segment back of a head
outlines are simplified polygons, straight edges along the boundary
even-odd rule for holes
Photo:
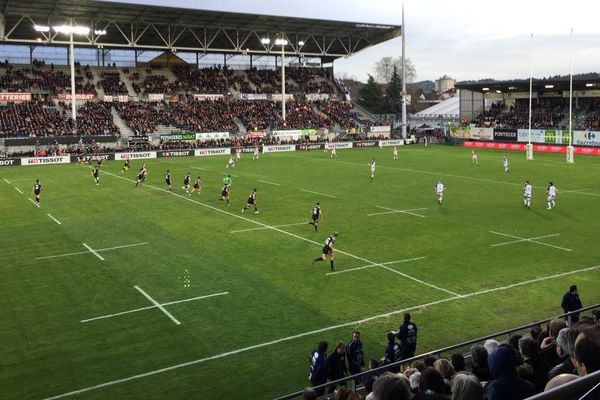
[[[548,391],[557,387],[563,385],[579,378],[577,375],[571,374],[559,374],[550,380],[546,385],[544,391]]]
[[[302,399],[305,400],[317,400],[317,395],[315,391],[311,388],[305,388],[302,395]]]
[[[387,333],[387,337],[388,343],[391,343],[395,341],[396,335],[395,333],[390,331],[390,332]]]
[[[453,367],[456,372],[458,372],[466,370],[465,364],[465,360],[463,355],[459,353],[458,353],[451,355],[451,362]]]
[[[488,362],[488,354],[486,349],[481,345],[476,345],[471,348],[471,355],[474,366],[479,367],[486,367]]]
[[[390,373],[386,373],[377,378],[373,386],[373,397],[377,400],[410,400],[410,391],[405,382],[398,376]]]
[[[326,352],[328,348],[328,342],[326,341],[321,341],[319,344],[318,348],[319,352],[324,353],[322,354],[326,353]]]
[[[463,373],[458,373],[453,379],[451,388],[452,396],[452,400],[483,400],[484,396],[484,391],[478,378],[474,375]]]
[[[552,338],[556,338],[558,335],[559,331],[566,327],[566,322],[562,319],[553,319],[553,320],[549,322],[548,329],[549,334]]]
[[[519,350],[524,357],[528,358],[532,358],[536,356],[539,350],[536,342],[532,338],[528,336],[524,336],[518,341]]]
[[[490,354],[499,347],[499,342],[493,339],[489,339],[484,342],[484,347],[488,353],[489,354]]]
[[[494,379],[499,379],[504,378],[513,379],[517,377],[516,365],[516,361],[514,353],[508,346],[500,345],[495,351],[491,353],[488,359],[488,366],[491,374]]]
[[[444,394],[444,379],[440,373],[435,368],[429,367],[422,372],[420,379],[419,390],[420,393],[427,393],[428,391],[441,394]]]
[[[404,319],[404,321],[410,321],[411,317],[410,313],[406,312],[403,317]]]
[[[349,389],[345,387],[340,387],[336,392],[334,399],[337,400],[347,400],[350,395],[352,394],[352,390]]]
[[[579,375],[586,375],[600,370],[600,325],[595,325],[586,328],[580,333],[575,342],[575,357],[577,365],[576,365]]]
[[[569,350],[568,340],[568,336],[569,328],[564,328],[559,331],[557,336],[556,339],[556,343],[558,347],[560,347],[564,354],[568,354]]]
[[[436,357],[432,356],[433,355],[428,355],[423,358],[423,363],[425,367],[433,367],[435,360],[436,362]],[[421,372],[423,372],[422,370]]]
[[[447,359],[443,358],[439,359],[434,362],[434,368],[441,374],[444,379],[450,380],[451,378],[455,373],[454,367],[452,365]]]

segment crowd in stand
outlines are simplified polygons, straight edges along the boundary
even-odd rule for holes
[[[331,124],[328,118],[315,112],[311,104],[309,103],[302,103],[291,100],[286,101],[286,120],[279,119],[271,128],[276,129],[295,129],[310,128],[329,127]],[[281,102],[276,102],[278,108],[281,109]]]
[[[77,110],[77,130],[80,135],[118,135],[120,132],[117,126],[114,124],[111,112],[111,104],[103,102],[87,102]]]
[[[0,106],[0,135],[3,137],[19,137],[40,136],[67,135],[72,134],[72,125],[70,120],[62,115],[58,109],[46,107],[38,102],[25,102],[23,103],[10,103]]]
[[[264,100],[258,100],[256,101],[234,101],[230,104],[232,113],[234,115],[243,123],[247,130],[264,130],[269,127],[280,123],[281,119],[281,107],[277,108],[277,103]]]
[[[224,94],[228,92],[228,85],[226,76],[230,74],[226,67],[222,70],[220,66],[213,68],[197,69],[188,64],[177,64],[172,67],[172,73],[177,77],[176,88],[189,93],[220,94]]]
[[[333,101],[326,101],[321,100],[313,102],[313,103],[318,109],[324,113],[333,121],[343,127],[348,128],[353,128],[357,127],[357,120],[355,117],[352,105],[346,102]]]
[[[108,71],[102,73],[99,83],[103,90],[106,95],[127,95],[128,91],[125,83],[120,80],[120,73],[117,71]]]
[[[543,329],[537,324],[525,335],[514,334],[504,344],[492,339],[472,347],[469,355],[457,353],[448,358],[437,358],[431,355],[385,372],[380,367],[395,361],[408,358],[405,347],[406,337],[402,335],[402,330],[387,333],[388,344],[381,359],[371,359],[366,367],[359,332],[353,332],[351,341],[346,344],[339,341],[331,353],[327,355],[328,345],[325,340],[311,353],[309,378],[314,386],[341,379],[361,371],[368,372],[355,382],[364,384],[367,400],[418,400],[425,399],[438,400],[521,400],[600,370],[600,310],[594,313],[595,317],[584,317],[576,323],[574,318],[568,326],[564,319],[554,319]],[[335,400],[364,399],[361,395],[341,384],[337,389],[332,384],[328,391]],[[314,399],[324,394],[325,390],[306,388],[303,399]],[[405,324],[413,324],[405,314]],[[400,336],[400,343],[395,342]]]

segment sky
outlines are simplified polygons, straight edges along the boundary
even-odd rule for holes
[[[574,31],[574,73],[600,72],[600,25],[597,21],[600,10],[600,1],[572,0],[568,1],[548,0],[541,1],[503,0],[496,2],[481,0],[405,0],[406,54],[415,66],[417,74],[416,80],[434,80],[445,74],[459,80],[474,80],[486,78],[502,79],[525,78],[529,77],[531,33],[533,36],[533,73],[535,77],[543,77],[568,74],[570,69],[571,27]],[[119,0],[126,3],[149,4],[189,8],[326,19],[383,24],[401,24],[401,0],[219,0]],[[335,62],[334,69],[338,76],[345,74],[364,82],[380,57],[401,55],[401,38],[396,38]]]

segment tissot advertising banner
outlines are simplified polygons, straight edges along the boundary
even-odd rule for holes
[[[157,157],[161,158],[166,157],[177,157],[194,156],[194,150],[166,150],[164,151],[158,151],[157,153]]]
[[[325,145],[325,149],[330,150],[335,147],[337,151],[337,149],[348,149],[353,147],[353,143],[351,142],[335,142],[331,143],[326,143]]]
[[[17,158],[0,158],[0,167],[12,166],[16,166],[21,165],[21,159]]]
[[[296,145],[273,145],[271,146],[263,146],[263,153],[274,152],[292,152],[296,150]]]
[[[157,156],[156,151],[150,151],[146,152],[138,152],[120,153],[116,153],[115,156],[115,160],[125,160],[130,159],[128,160],[143,159],[152,159],[157,158]]]
[[[26,166],[38,165],[59,164],[66,164],[70,163],[70,155],[65,156],[45,157],[31,157],[21,158],[21,165]]]
[[[194,151],[194,155],[197,156],[213,156],[226,155],[230,155],[231,153],[231,149],[229,148],[205,148],[203,149],[197,149]]]

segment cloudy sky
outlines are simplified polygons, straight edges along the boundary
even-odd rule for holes
[[[534,33],[534,76],[540,77],[569,73],[570,41],[570,29],[574,28],[574,73],[600,72],[600,25],[597,21],[600,10],[600,2],[581,0],[560,1],[556,0],[534,1],[521,0],[483,1],[453,0],[405,0],[405,12],[407,57],[413,61],[417,72],[417,80],[434,79],[446,74],[460,80],[488,78],[503,79],[529,77],[529,63],[530,34]],[[191,8],[328,19],[370,23],[401,24],[401,0],[219,0],[120,0],[123,2],[177,6]],[[363,51],[349,58],[336,61],[334,67],[338,73],[346,73],[364,81],[372,71],[374,62],[385,55],[397,56],[401,54],[401,39],[399,38]]]

